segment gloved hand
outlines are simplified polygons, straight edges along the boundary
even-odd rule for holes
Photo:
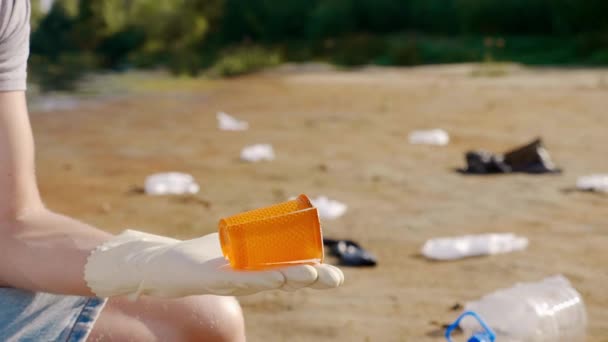
[[[135,300],[140,294],[165,297],[177,297],[206,294],[223,295],[246,295],[272,289],[293,290],[306,287],[317,289],[337,288],[344,282],[343,273],[337,268],[328,264],[299,265],[260,271],[245,271],[233,270],[223,256],[217,232],[199,238],[183,241],[132,230],[127,230],[98,247],[89,257],[85,269],[85,280],[93,293],[101,297],[128,295]]]

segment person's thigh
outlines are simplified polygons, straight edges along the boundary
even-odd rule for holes
[[[142,297],[134,303],[123,297],[113,298],[109,300],[95,324],[88,341],[245,341],[244,322],[241,309],[237,301],[231,297],[205,296],[193,296],[180,299],[164,299],[149,297]]]

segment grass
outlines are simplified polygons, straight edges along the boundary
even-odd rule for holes
[[[471,72],[471,76],[476,77],[499,77],[508,75],[513,64],[511,63],[489,62],[484,62],[475,66]]]
[[[384,35],[356,34],[319,41],[292,41],[282,44],[260,45],[247,44],[226,48],[218,48],[207,51],[205,56],[198,56],[201,60],[196,65],[210,65],[205,74],[214,77],[231,77],[254,72],[286,62],[301,62],[314,61],[329,62],[338,66],[351,67],[371,64],[386,66],[405,66],[425,64],[438,64],[472,62],[483,62],[474,72],[472,76],[496,77],[509,73],[506,61],[526,65],[577,66],[597,66],[608,65],[608,47],[603,39],[592,37],[508,36],[500,37],[468,36],[447,37],[412,33],[397,33]],[[69,54],[52,61],[40,56],[31,56],[29,65],[32,76],[42,91],[61,89],[72,91],[88,71],[98,72],[94,56]],[[168,81],[160,85],[138,80],[134,86],[151,90],[170,90],[175,85]],[[149,68],[164,66],[172,69],[170,60],[159,59],[156,64],[149,64]],[[190,77],[193,88],[200,87],[199,78]],[[196,75],[199,70],[193,70],[189,75]]]
[[[280,54],[275,51],[256,46],[243,46],[228,50],[220,56],[214,65],[210,68],[209,72],[211,76],[229,77],[241,75],[254,72],[266,68],[279,65],[282,61]]]

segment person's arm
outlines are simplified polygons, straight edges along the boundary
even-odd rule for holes
[[[36,184],[33,140],[23,92],[0,92],[0,190],[0,266],[0,285],[61,294],[110,296],[129,295],[135,298],[141,294],[168,297],[179,297],[202,294],[231,295],[245,295],[271,289],[293,290],[306,287],[321,289],[336,288],[344,282],[344,276],[338,268],[326,264],[300,265],[257,271],[239,271],[231,269],[222,254],[217,233],[186,241],[129,230],[115,236],[46,209],[41,201]]]
[[[47,292],[77,295],[92,295],[84,280],[83,272],[88,256],[95,247],[110,239],[112,235],[67,217],[52,212],[45,208],[40,198],[36,183],[34,160],[34,147],[25,98],[24,91],[0,92],[0,285]]]
[[[339,287],[344,280],[342,272],[333,266],[324,264],[292,266],[263,271],[243,272],[232,270],[222,255],[217,233],[190,240],[182,241],[132,230],[114,236],[70,218],[51,212],[44,207],[37,188],[35,172],[34,146],[25,97],[30,5],[28,0],[10,1],[0,1],[0,285],[61,294],[110,296],[129,295],[136,297],[141,294],[168,297],[178,297],[203,294],[242,295],[273,289],[291,290],[306,287],[322,289]]]

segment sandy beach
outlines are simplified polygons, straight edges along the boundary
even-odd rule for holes
[[[379,266],[370,269],[343,268],[347,280],[342,288],[330,291],[269,292],[241,298],[250,341],[442,341],[442,325],[451,322],[458,314],[456,307],[496,289],[560,273],[566,276],[584,297],[589,318],[588,341],[608,341],[608,291],[602,287],[608,282],[608,195],[571,191],[578,176],[608,171],[608,69],[527,69],[510,65],[501,77],[474,77],[474,64],[393,69],[366,68],[354,71],[337,71],[321,67],[289,67],[245,77],[224,80],[194,79],[171,79],[161,75],[145,77],[117,76],[118,84],[130,89],[119,97],[102,101],[90,101],[65,109],[32,112],[31,118],[35,133],[39,183],[47,206],[114,233],[129,227],[181,238],[190,238],[215,231],[220,217],[285,200],[297,194],[324,195],[348,204],[348,213],[337,220],[322,222],[326,237],[353,239],[378,256]],[[464,151],[480,148],[500,153],[538,137],[542,137],[556,164],[565,171],[558,175],[530,175],[462,176],[453,170],[464,165]],[[450,262],[430,262],[419,256],[421,246],[428,238],[486,232],[514,232],[531,240],[526,251]],[[183,197],[150,197],[139,193],[145,178],[150,173],[173,170],[191,173],[202,186],[199,195]],[[407,135],[411,130],[441,127],[450,133],[451,143],[444,147],[408,145]],[[278,158],[273,162],[250,164],[239,161],[240,148],[255,143],[272,143]],[[243,132],[218,131],[215,114],[222,110],[250,123],[250,130]]]

